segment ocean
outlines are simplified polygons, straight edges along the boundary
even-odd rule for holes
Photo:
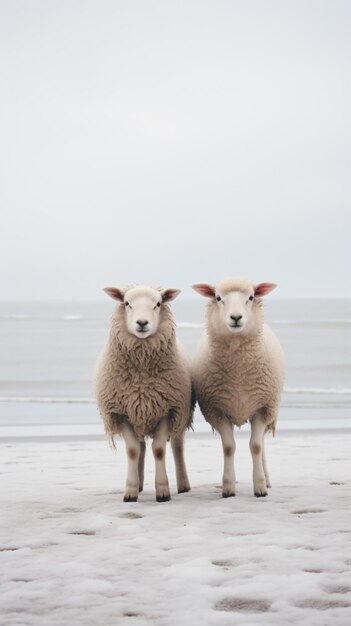
[[[101,422],[92,394],[92,379],[95,361],[107,337],[109,320],[114,307],[113,301],[108,299],[95,302],[0,302],[0,433],[27,432],[58,432],[62,434],[73,432],[102,433]],[[265,317],[281,341],[286,357],[286,380],[278,428],[295,430],[304,429],[347,428],[351,426],[351,300],[277,300],[266,298]],[[205,300],[199,299],[174,301],[173,308],[177,321],[178,335],[189,354],[193,354],[203,330]],[[195,431],[210,429],[196,409]]]

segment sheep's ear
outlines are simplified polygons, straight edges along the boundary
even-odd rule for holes
[[[168,288],[169,289],[164,289],[161,291],[162,301],[164,304],[173,300],[178,296],[181,291],[182,290],[178,289]]]
[[[255,290],[254,292],[255,296],[265,296],[277,287],[277,285],[273,283],[261,283],[255,286]]]
[[[107,287],[102,290],[113,299],[116,300],[123,302],[124,296],[123,292],[119,289],[114,287]]]
[[[192,285],[192,289],[193,289],[201,295],[210,298],[215,297],[215,287],[208,284],[199,283],[201,284],[196,284]]]

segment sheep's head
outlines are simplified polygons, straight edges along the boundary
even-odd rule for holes
[[[159,325],[162,305],[171,301],[181,292],[177,289],[157,289],[144,285],[140,285],[123,290],[118,288],[112,287],[105,288],[104,291],[112,298],[120,302],[124,310],[126,327],[129,333],[140,339],[145,339],[156,334]]]
[[[208,310],[210,318],[215,322],[215,328],[218,333],[247,334],[259,331],[262,321],[261,305],[262,301],[261,298],[274,289],[276,285],[272,283],[265,283],[255,284],[245,279],[239,278],[230,278],[221,281],[215,285],[203,284],[196,284],[191,287],[203,296],[210,298],[209,308]]]

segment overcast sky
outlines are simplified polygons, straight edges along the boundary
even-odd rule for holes
[[[0,0],[0,143],[1,191],[0,274],[0,299],[103,298],[102,286],[141,282],[182,288],[188,297],[192,282],[213,282],[228,275],[241,275],[279,283],[278,297],[350,296],[350,112],[351,4],[349,0],[227,0],[69,0]]]

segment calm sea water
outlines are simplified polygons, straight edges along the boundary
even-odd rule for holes
[[[100,424],[100,419],[92,397],[92,377],[95,360],[106,339],[109,321],[114,305],[111,300],[97,302],[32,302],[0,303],[0,426],[69,425]],[[274,300],[267,298],[265,310],[266,319],[279,337],[286,355],[287,373],[280,417],[280,428],[323,428],[332,426],[338,428],[351,427],[351,300]],[[188,352],[192,355],[203,330],[204,300],[183,301],[179,299],[173,306],[178,324],[178,335]],[[196,428],[207,427],[197,411]]]

